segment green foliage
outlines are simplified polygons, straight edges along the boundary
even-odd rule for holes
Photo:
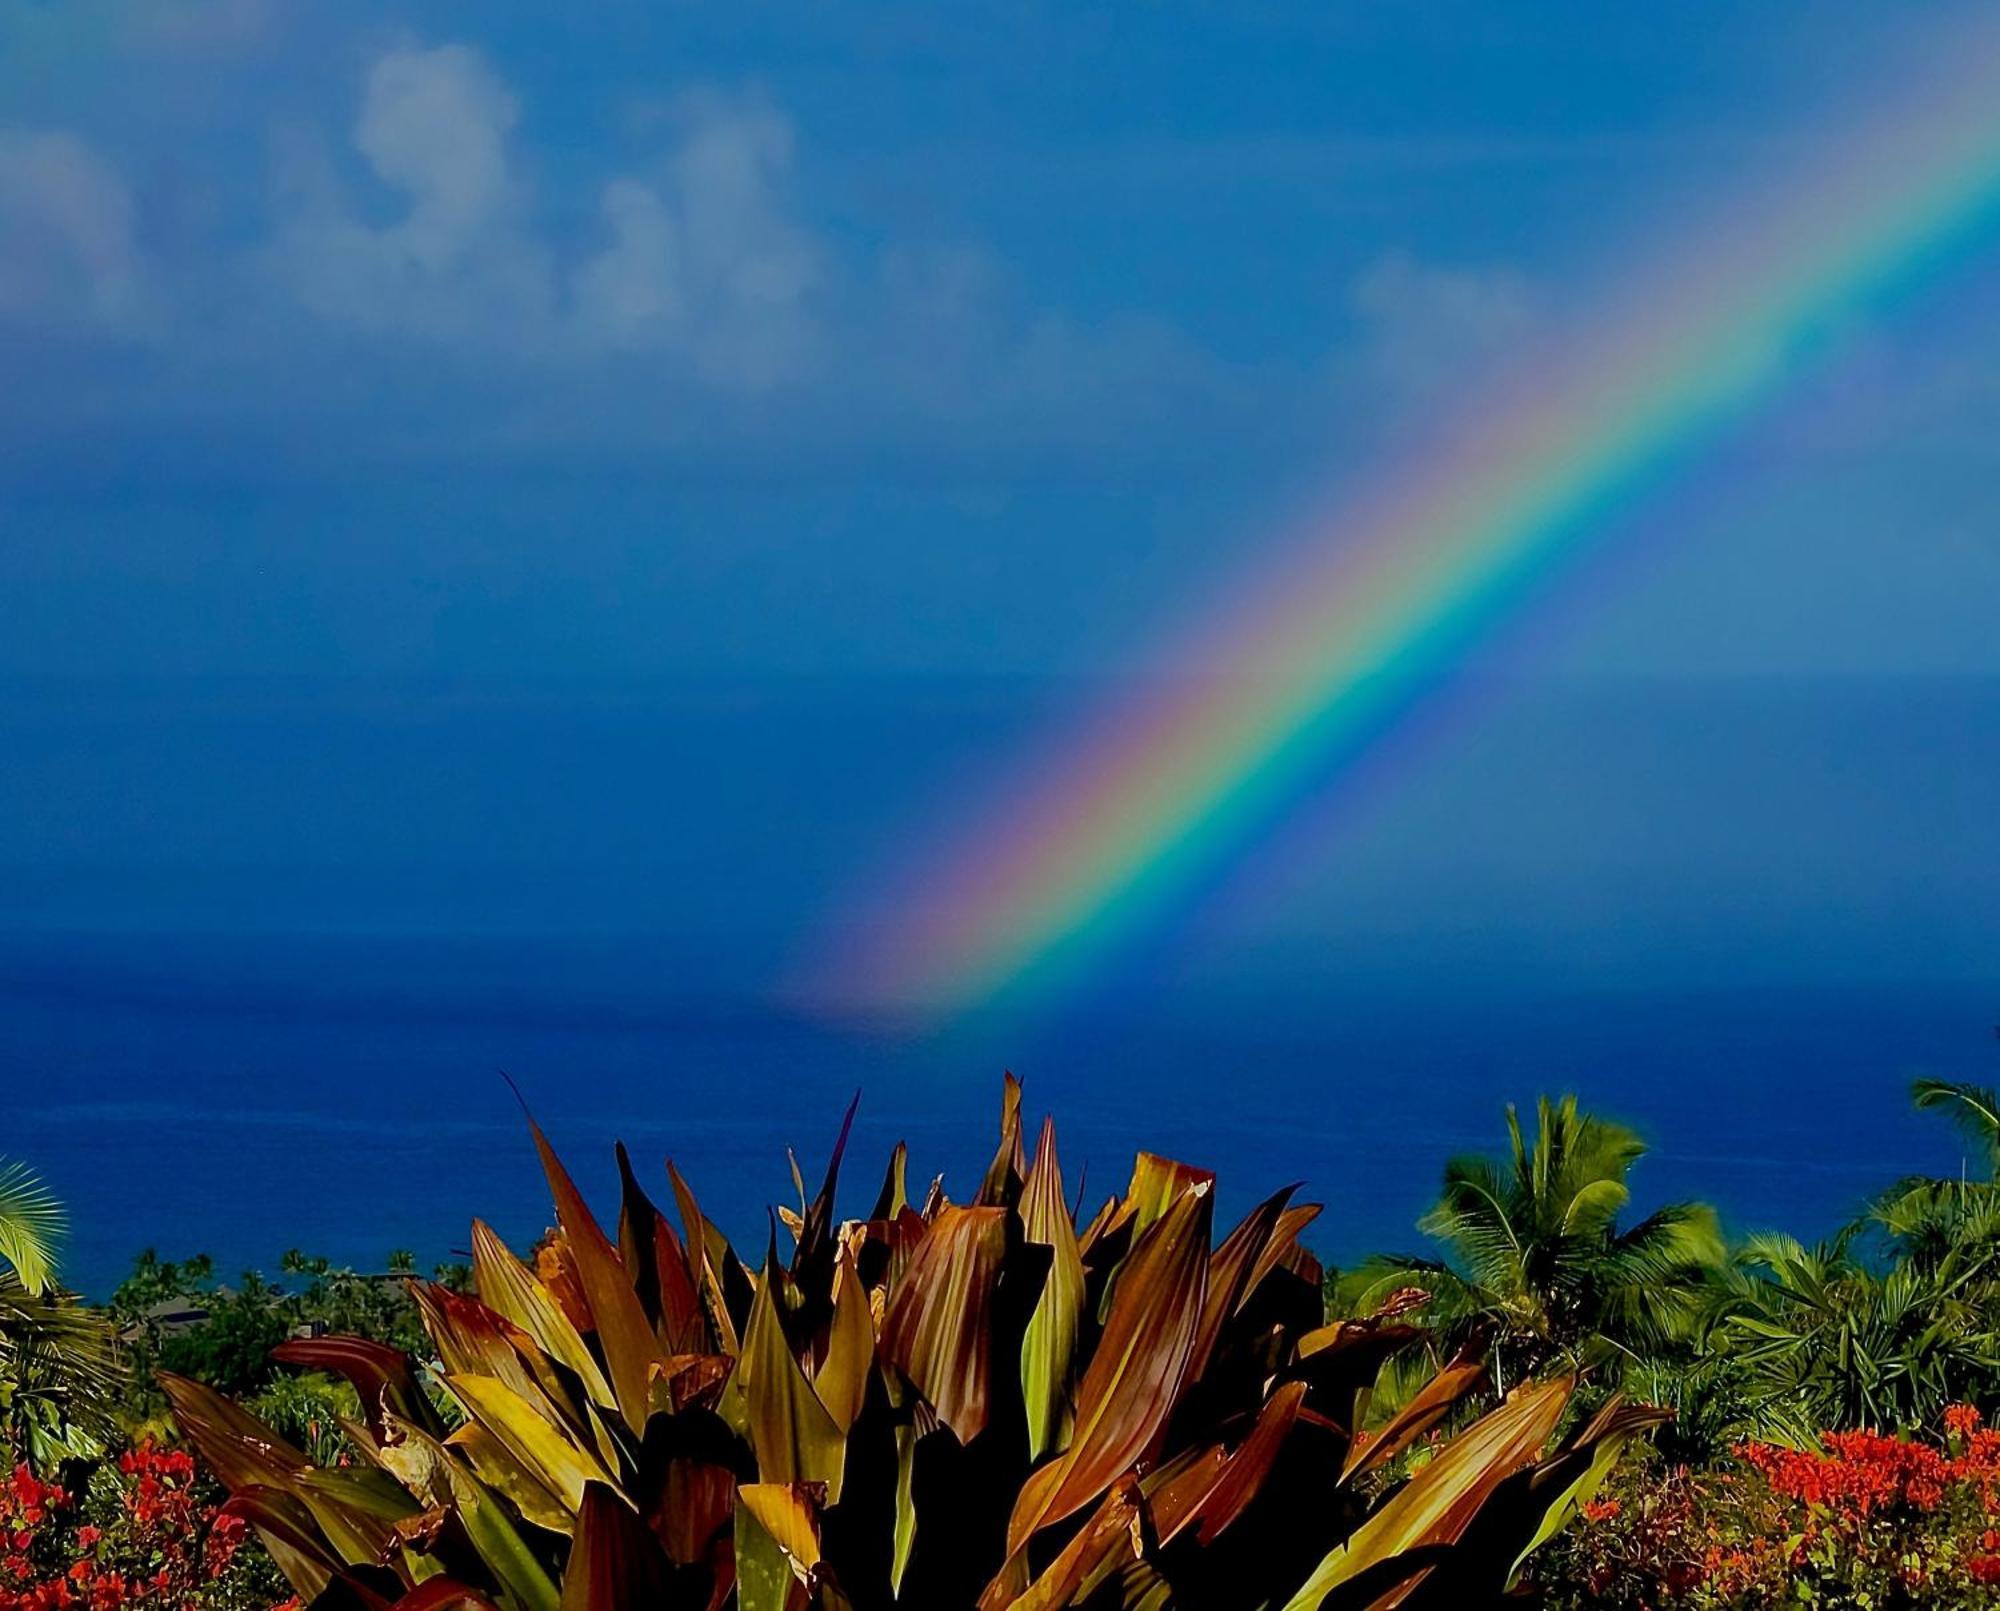
[[[1942,1440],[1904,1440],[1864,1432],[1825,1434],[1803,1451],[1750,1442],[1703,1470],[1655,1459],[1635,1459],[1608,1481],[1574,1527],[1537,1563],[1548,1603],[1559,1611],[1605,1608],[1609,1611],[1728,1611],[1732,1608],[1790,1606],[1899,1611],[2000,1605],[2000,1533],[1994,1530],[1995,1481],[2000,1478],[2000,1437],[1978,1428],[1976,1412],[1957,1405]]]
[[[29,1167],[17,1161],[0,1160],[0,1259],[5,1261],[28,1296],[41,1296],[49,1289],[55,1274],[57,1251],[65,1230],[65,1218],[60,1205]]]
[[[1531,1148],[1511,1105],[1506,1112],[1510,1149],[1500,1159],[1470,1154],[1448,1162],[1440,1198],[1418,1227],[1442,1246],[1443,1258],[1379,1255],[1334,1283],[1330,1297],[1336,1313],[1367,1315],[1395,1292],[1416,1288],[1429,1295],[1428,1325],[1441,1355],[1475,1345],[1486,1348],[1498,1387],[1559,1365],[1572,1369],[1590,1365],[1615,1378],[1633,1363],[1685,1346],[1726,1255],[1713,1209],[1698,1203],[1671,1204],[1626,1227],[1619,1220],[1631,1197],[1626,1176],[1647,1149],[1632,1130],[1581,1110],[1573,1095],[1538,1102],[1538,1130]]]
[[[0,1440],[41,1470],[61,1460],[93,1456],[115,1432],[120,1392],[126,1380],[111,1329],[103,1317],[60,1288],[56,1279],[59,1249],[65,1223],[61,1207],[33,1173],[20,1163],[0,1163]]]
[[[1562,1436],[1574,1378],[1528,1383],[1448,1438],[1440,1428],[1481,1385],[1477,1362],[1448,1363],[1369,1439],[1356,1434],[1382,1363],[1424,1340],[1393,1315],[1324,1325],[1318,1266],[1297,1240],[1316,1210],[1271,1197],[1215,1242],[1211,1175],[1142,1153],[1127,1188],[1082,1226],[1068,1207],[1050,1124],[1028,1159],[1016,1084],[1009,1080],[995,1159],[970,1202],[907,1202],[899,1147],[868,1219],[836,1226],[831,1209],[846,1129],[818,1195],[782,1212],[792,1256],[740,1260],[669,1166],[680,1231],[657,1210],[619,1149],[624,1201],[614,1240],[536,1130],[560,1229],[524,1263],[479,1221],[472,1228],[478,1296],[414,1283],[424,1348],[463,1424],[451,1433],[422,1388],[427,1366],[380,1342],[334,1336],[285,1343],[281,1359],[345,1376],[363,1415],[348,1433],[357,1464],[332,1470],[208,1386],[166,1376],[178,1421],[303,1595],[333,1604],[838,1611],[891,1605],[1053,1611],[1063,1607],[1451,1607],[1495,1603],[1526,1558],[1586,1503],[1623,1446],[1660,1416],[1612,1402]]]
[[[201,1611],[265,1611],[285,1596],[282,1579],[263,1550],[256,1547],[243,1520],[225,1509],[219,1485],[200,1474],[188,1453],[142,1442],[89,1461],[69,1462],[60,1474],[46,1479],[19,1465],[0,1489],[0,1605],[11,1611],[113,1611],[198,1606]]]
[[[245,1271],[233,1287],[217,1282],[212,1261],[204,1255],[179,1263],[161,1260],[150,1248],[135,1260],[133,1271],[112,1296],[110,1310],[126,1338],[139,1371],[148,1381],[155,1370],[167,1370],[234,1394],[256,1393],[286,1373],[272,1358],[272,1351],[290,1336],[331,1332],[361,1336],[406,1350],[423,1351],[427,1340],[406,1278],[414,1272],[410,1254],[392,1253],[383,1276],[364,1275],[294,1250],[285,1254],[280,1266],[283,1281],[274,1284],[255,1271]],[[439,1283],[462,1291],[471,1281],[467,1267],[449,1264],[434,1272]],[[191,1325],[162,1317],[162,1306],[200,1315]]]
[[[1994,1333],[1995,1260],[2000,1244],[1951,1246],[1935,1258],[1873,1261],[1862,1250],[1859,1226],[1811,1248],[1775,1233],[1752,1236],[1738,1255],[1736,1276],[1718,1304],[1707,1335],[1710,1353],[1733,1363],[1745,1403],[1740,1431],[1793,1442],[1809,1442],[1820,1428],[1937,1429],[1947,1405],[1990,1400],[2000,1376],[2000,1341]]]
[[[1912,1093],[1918,1107],[1952,1117],[1974,1144],[1987,1179],[1905,1178],[1882,1193],[1861,1218],[1815,1246],[1773,1233],[1752,1234],[1724,1258],[1711,1210],[1678,1204],[1622,1229],[1627,1173],[1644,1149],[1629,1129],[1579,1110],[1573,1099],[1539,1104],[1539,1132],[1531,1148],[1510,1109],[1508,1155],[1452,1160],[1439,1203],[1419,1225],[1443,1244],[1443,1259],[1377,1257],[1329,1285],[1333,1312],[1366,1316],[1394,1293],[1417,1287],[1431,1298],[1421,1315],[1435,1359],[1467,1347],[1484,1347],[1500,1382],[1558,1361],[1676,1414],[1660,1446],[1695,1464],[1711,1460],[1744,1438],[1811,1446],[1825,1429],[1888,1428],[1939,1435],[1947,1406],[2000,1407],[2000,1187],[1990,1177],[2000,1133],[2000,1106],[1984,1087],[1922,1080]],[[1390,1368],[1381,1405],[1392,1407],[1409,1387]]]

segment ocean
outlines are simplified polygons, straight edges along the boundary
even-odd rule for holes
[[[600,1205],[610,1209],[618,1137],[661,1193],[671,1155],[738,1243],[759,1250],[791,1188],[786,1147],[815,1182],[849,1098],[862,1096],[841,1206],[864,1211],[894,1140],[910,1142],[912,1176],[968,1193],[990,1152],[1003,1069],[1023,1077],[1029,1113],[1056,1115],[1067,1177],[1092,1201],[1122,1182],[1140,1146],[1218,1169],[1225,1215],[1292,1180],[1327,1210],[1307,1240],[1330,1261],[1405,1246],[1451,1152],[1503,1144],[1503,1105],[1569,1089],[1656,1144],[1634,1177],[1638,1206],[1698,1194],[1737,1225],[1822,1235],[1898,1174],[1960,1168],[1957,1138],[1906,1098],[1918,1073],[2000,1082],[1992,1027],[2000,1017],[2000,696],[1984,683],[1495,688],[1265,846],[1171,946],[1110,989],[1083,979],[1058,1013],[924,1028],[803,1012],[777,987],[806,945],[836,943],[876,876],[1040,746],[1074,689],[812,683],[566,689],[345,683],[0,687],[0,1072],[8,1097],[0,1152],[40,1169],[71,1211],[68,1279],[102,1297],[143,1249],[268,1270],[293,1246],[368,1269],[406,1248],[427,1264],[463,1250],[474,1214],[524,1244],[548,1223],[547,1197],[506,1071]]]
[[[1014,1058],[962,1036],[873,1035],[746,1003],[696,1002],[630,984],[634,950],[496,943],[39,938],[0,945],[0,1022],[9,1092],[7,1153],[32,1159],[71,1210],[67,1279],[104,1297],[144,1246],[171,1258],[210,1253],[223,1273],[275,1264],[293,1246],[368,1270],[405,1247],[427,1265],[462,1251],[475,1213],[524,1244],[548,1222],[547,1194],[505,1069],[603,1211],[614,1207],[613,1141],[623,1139],[664,1202],[666,1157],[689,1176],[709,1213],[754,1254],[770,1232],[765,1206],[791,1199],[788,1145],[814,1186],[850,1095],[862,1098],[840,1197],[845,1212],[865,1212],[893,1141],[909,1141],[912,1177],[969,1194],[990,1151],[1004,1064],[1024,1078],[1030,1113],[1054,1112],[1068,1180],[1091,1202],[1122,1181],[1138,1145],[1218,1169],[1224,1214],[1291,1180],[1327,1209],[1308,1241],[1327,1260],[1420,1243],[1413,1229],[1449,1153],[1501,1145],[1503,1104],[1565,1089],[1638,1126],[1657,1146],[1635,1174],[1639,1205],[1693,1195],[1717,1201],[1733,1224],[1821,1235],[1897,1174],[1962,1167],[1950,1129],[1909,1109],[1907,1083],[1918,1072],[1979,1072],[1989,1053],[1992,994],[1980,988],[1762,989],[1581,995],[1327,1000],[1282,1020],[1197,1000],[1067,1022],[1058,1045],[1025,1034]]]

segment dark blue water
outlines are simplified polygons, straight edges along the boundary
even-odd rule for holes
[[[1336,777],[1158,953],[1109,992],[1084,981],[1061,1016],[898,1034],[790,1011],[774,987],[803,943],[839,944],[873,878],[1040,744],[1077,689],[915,682],[515,688],[364,683],[0,688],[0,1151],[42,1169],[72,1209],[71,1278],[102,1294],[142,1247],[269,1267],[292,1245],[370,1267],[399,1247],[432,1261],[464,1246],[474,1213],[525,1240],[548,1212],[507,1069],[590,1189],[609,1188],[612,1139],[624,1137],[656,1185],[671,1153],[733,1236],[761,1244],[767,1203],[789,1196],[788,1144],[814,1178],[851,1093],[864,1093],[844,1205],[865,1209],[892,1141],[964,1192],[987,1157],[1002,1068],[1025,1077],[1031,1111],[1055,1111],[1071,1181],[1087,1165],[1093,1198],[1122,1179],[1138,1146],[1219,1168],[1225,1210],[1296,1178],[1329,1207],[1312,1240],[1331,1259],[1407,1242],[1450,1151],[1500,1144],[1502,1104],[1570,1088],[1658,1143],[1636,1181],[1642,1200],[1709,1196],[1738,1223],[1820,1233],[1901,1172],[1958,1167],[1949,1128],[1907,1106],[1916,1073],[2000,1081],[1991,1027],[2000,1015],[2000,690],[1976,681],[1500,688],[1401,738],[1362,790]]]
[[[670,953],[634,943],[66,940],[42,938],[0,945],[0,1008],[11,1152],[32,1158],[72,1208],[71,1278],[102,1294],[146,1243],[168,1257],[208,1251],[227,1269],[271,1264],[295,1244],[368,1268],[403,1246],[431,1261],[463,1248],[474,1212],[523,1239],[546,1223],[546,1200],[520,1113],[497,1068],[511,1072],[581,1179],[610,1192],[612,1140],[623,1137],[665,1193],[660,1160],[672,1155],[737,1239],[762,1242],[765,1204],[789,1198],[788,1143],[815,1179],[849,1094],[864,1092],[844,1204],[864,1211],[892,1141],[910,1141],[913,1177],[938,1172],[967,1192],[988,1153],[1003,1054],[972,1031],[943,1039],[876,1038],[751,1005],[697,1004],[673,993]],[[1502,1103],[1567,1088],[1641,1126],[1659,1147],[1638,1176],[1644,1200],[1702,1194],[1739,1223],[1821,1232],[1897,1173],[1959,1166],[1949,1130],[1908,1110],[1906,1083],[1918,1071],[1987,1073],[1993,997],[1981,988],[1903,987],[1387,998],[1379,989],[1272,1020],[1236,1003],[1162,1003],[1062,1025],[1059,1046],[1022,1031],[1012,1062],[1027,1081],[1030,1108],[1056,1111],[1068,1170],[1088,1168],[1092,1196],[1121,1179],[1138,1144],[1220,1169],[1228,1208],[1294,1178],[1329,1208],[1312,1241],[1334,1260],[1383,1244],[1406,1244],[1447,1153],[1498,1143]]]

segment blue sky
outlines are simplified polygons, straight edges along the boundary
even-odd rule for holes
[[[1957,8],[1890,5],[705,6],[317,5],[280,0],[0,0],[0,682],[17,764],[0,806],[16,923],[497,923],[481,869],[541,869],[508,922],[716,924],[752,905],[773,932],[811,927],[917,818],[946,811],[1109,680],[1147,670],[1216,587],[1254,563],[1288,506],[1415,438],[1469,373],[1520,356],[1714,190],[1806,153],[1880,95]],[[1837,930],[1839,958],[1967,974],[1995,960],[1994,870],[1978,849],[2000,787],[1991,701],[1966,692],[1999,675],[2000,245],[1910,306],[1844,333],[1821,372],[1641,511],[1595,570],[1483,654],[1478,670],[1537,688],[1666,684],[1658,741],[1631,715],[1540,719],[1535,695],[1496,694],[1428,740],[1368,828],[1365,890],[1330,852],[1292,841],[1218,922],[1246,958],[1366,912],[1428,946],[1477,923],[1440,891],[1478,887],[1498,928],[1527,889],[1549,904],[1542,950],[1571,959],[1620,925],[1608,888],[1659,904],[1658,947],[1702,950],[1705,911],[1748,912],[1728,957]],[[513,722],[554,722],[547,777],[510,795]],[[1785,690],[1754,723],[1699,690],[1747,677]],[[1952,683],[1911,721],[1852,690]],[[635,754],[625,700],[664,701],[659,755]],[[566,698],[626,708],[624,729],[545,717]],[[419,900],[379,868],[466,868]],[[625,882],[558,870],[643,864],[644,916]],[[484,821],[497,792],[526,820]]]

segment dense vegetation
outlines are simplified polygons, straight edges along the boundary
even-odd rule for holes
[[[1564,1606],[2000,1605],[2000,1141],[2000,1100],[1976,1087],[1924,1082],[1916,1100],[1963,1126],[1977,1164],[1956,1179],[1900,1179],[1818,1245],[1766,1234],[1727,1246],[1712,1210],[1692,1202],[1632,1215],[1628,1175],[1645,1150],[1633,1132],[1563,1097],[1508,1123],[1498,1155],[1452,1159],[1421,1230],[1432,1246],[1324,1273],[1300,1241],[1316,1210],[1278,1194],[1218,1235],[1207,1173],[1141,1153],[1128,1185],[1085,1221],[1068,1205],[1051,1125],[1028,1147],[1011,1080],[996,1155],[968,1201],[909,1194],[899,1146],[866,1219],[837,1224],[832,1204],[843,1148],[754,1260],[731,1249],[670,1167],[663,1215],[621,1151],[619,1223],[600,1227],[538,1131],[556,1225],[524,1258],[475,1220],[472,1265],[419,1278],[406,1255],[368,1277],[288,1254],[277,1284],[145,1254],[105,1311],[81,1306],[55,1283],[60,1212],[24,1170],[0,1174],[0,1404],[16,1470],[1,1526],[0,1611],[157,1604],[249,1609],[288,1597],[339,1607],[668,1607],[1461,1606],[1521,1597]]]

